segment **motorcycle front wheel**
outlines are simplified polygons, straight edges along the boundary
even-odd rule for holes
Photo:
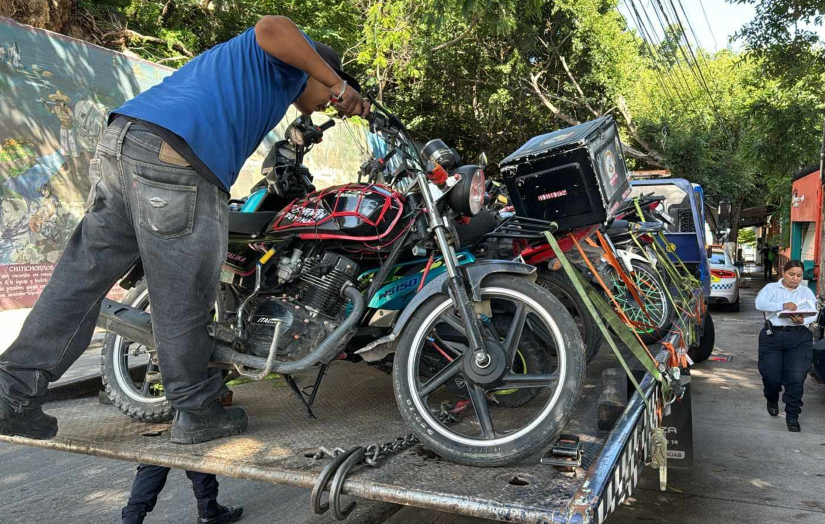
[[[405,421],[426,448],[453,462],[474,466],[504,466],[532,455],[551,443],[563,429],[580,394],[585,370],[585,358],[582,338],[572,318],[563,305],[547,290],[523,278],[509,275],[492,275],[485,279],[480,290],[482,299],[477,308],[482,319],[481,330],[495,370],[474,368],[474,355],[452,299],[440,293],[424,303],[412,316],[398,340],[394,362],[393,379],[396,401]],[[520,371],[516,364],[517,355],[537,343],[542,346],[546,365],[536,373]],[[516,408],[498,405],[496,391],[520,390],[525,388],[535,389],[528,401]],[[507,322],[483,322],[489,314],[503,316]],[[506,333],[498,333],[494,325],[506,325]],[[457,385],[465,391],[455,391]]]

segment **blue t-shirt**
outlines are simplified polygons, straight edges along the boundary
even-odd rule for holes
[[[265,137],[283,117],[288,107],[302,91],[308,78],[306,73],[277,59],[263,50],[257,43],[253,27],[242,34],[199,55],[157,85],[138,95],[112,112],[156,124],[182,137],[197,156],[229,190],[236,180],[245,160],[255,151]]]

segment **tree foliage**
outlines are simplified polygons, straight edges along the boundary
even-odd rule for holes
[[[173,66],[180,66],[193,56],[244,31],[265,14],[288,15],[313,38],[339,49],[346,67],[384,103],[399,114],[420,141],[440,137],[470,158],[484,150],[495,163],[533,136],[611,113],[619,123],[632,168],[663,167],[704,186],[710,201],[731,200],[745,206],[770,202],[784,205],[791,172],[817,157],[823,97],[822,54],[814,33],[798,30],[797,20],[820,24],[823,0],[728,0],[756,5],[758,16],[738,34],[748,49],[743,54],[725,50],[714,54],[688,47],[675,26],[668,29],[660,45],[651,47],[626,25],[615,0],[77,0],[63,32]],[[687,58],[695,55],[703,74]]]
[[[822,26],[825,10],[825,0],[727,0],[731,3],[748,4],[755,6],[756,16],[734,36],[743,41],[750,52],[759,60],[765,71],[773,77],[791,79],[798,79],[805,76],[821,74],[825,65],[825,55],[816,32],[810,29],[811,26]]]

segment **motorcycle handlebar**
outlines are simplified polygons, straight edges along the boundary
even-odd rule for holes
[[[329,119],[329,120],[318,126],[321,131],[325,131],[329,129],[335,125],[335,121],[333,119]]]
[[[387,120],[385,116],[379,113],[371,112],[367,114],[367,121],[378,130],[387,128]]]

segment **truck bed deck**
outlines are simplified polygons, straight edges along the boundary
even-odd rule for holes
[[[58,417],[60,428],[57,438],[46,442],[0,436],[3,441],[110,458],[208,472],[226,476],[311,488],[329,459],[315,460],[311,456],[320,446],[349,448],[356,445],[381,444],[409,433],[399,414],[393,394],[391,377],[366,365],[337,362],[330,366],[313,408],[318,420],[311,420],[299,400],[282,381],[265,381],[234,386],[234,405],[245,408],[250,418],[248,431],[242,435],[188,447],[169,442],[169,424],[138,423],[111,406],[89,398],[47,404],[46,411]],[[617,365],[607,346],[588,368],[581,397],[564,432],[580,436],[583,446],[583,465],[570,475],[541,464],[538,455],[504,468],[480,468],[457,465],[441,459],[418,444],[380,462],[380,468],[356,467],[344,485],[343,492],[358,497],[516,523],[570,522],[572,508],[590,504],[593,521],[601,522],[609,510],[597,508],[605,491],[616,491],[616,498],[623,488],[606,488],[635,427],[644,412],[644,405],[636,394],[612,432],[598,430],[597,411],[602,369]],[[295,375],[299,385],[310,385],[313,377]],[[648,393],[655,387],[649,375],[643,384]]]

